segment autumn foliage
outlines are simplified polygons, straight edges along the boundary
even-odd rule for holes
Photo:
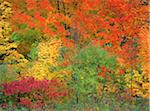
[[[143,0],[0,0],[0,12],[2,16],[0,18],[0,75],[0,96],[0,106],[4,109],[15,108],[27,108],[28,110],[40,108],[42,110],[62,110],[66,111],[75,110],[87,110],[100,111],[103,109],[110,111],[114,110],[118,111],[127,110],[137,110],[147,111],[147,99],[149,99],[149,56],[149,45],[148,31],[149,33],[148,9],[149,5],[147,1]]]

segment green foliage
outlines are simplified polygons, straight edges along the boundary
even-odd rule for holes
[[[38,44],[41,38],[41,35],[37,30],[33,29],[25,29],[27,30],[23,30],[16,32],[14,32],[11,37],[11,41],[12,39],[13,41],[18,43],[17,50],[20,54],[24,55],[25,57],[26,58],[30,60],[36,60],[38,56]],[[26,26],[26,24],[23,24],[19,27],[25,28]]]
[[[7,68],[6,64],[2,64],[0,67],[0,74],[6,73],[7,69]]]
[[[33,43],[33,42],[38,41],[41,39],[41,33],[40,33],[35,29],[25,29],[27,30],[23,30],[16,32],[14,32],[11,37],[11,41],[12,40],[16,42],[20,42],[25,41]],[[25,23],[24,25],[19,26],[21,27],[26,27]]]
[[[7,82],[10,82],[16,80],[17,73],[17,69],[14,67],[8,67],[7,64],[3,64],[1,65],[0,66],[0,84]]]
[[[19,35],[20,34],[18,34],[14,32],[11,37],[11,40],[16,41],[20,41],[21,39]]]
[[[78,55],[77,53],[73,59],[73,63],[74,63],[71,67],[72,73],[73,71],[72,78],[72,79],[69,84],[71,84],[70,85],[74,91],[74,98],[78,104],[78,102],[79,102],[83,103],[89,101],[95,97],[96,97],[96,88],[99,83],[98,76],[98,70],[97,68],[101,66],[106,66],[104,67],[111,69],[109,70],[114,70],[116,66],[115,57],[110,57],[108,53],[99,47],[94,46],[90,47],[89,47],[82,49],[79,53]]]
[[[7,68],[6,64],[2,64],[1,66],[0,64],[0,81],[2,81],[3,75],[7,72]]]
[[[27,24],[17,24],[19,29],[23,29],[27,28]]]
[[[91,10],[90,9],[89,14],[95,14],[95,15],[99,12],[96,10]]]
[[[38,42],[36,42],[32,44],[32,48],[33,47],[28,55],[28,57],[32,60],[36,60],[38,57]]]

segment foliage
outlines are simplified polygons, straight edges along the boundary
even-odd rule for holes
[[[130,71],[128,71],[130,70],[126,71],[125,80],[126,80],[127,86],[128,88],[132,89],[133,92],[130,92],[134,95],[132,96],[137,96],[147,98],[149,98],[149,94],[147,93],[149,89],[149,83],[148,85],[149,81],[147,76],[146,78],[147,73],[146,75],[145,72],[136,70]]]
[[[110,111],[141,111],[146,111],[148,110],[147,106],[149,97],[149,61],[149,49],[148,28],[149,24],[148,15],[148,2],[145,0],[0,0],[0,81],[0,106],[5,110],[39,110],[47,110],[70,111],[87,110],[99,111],[103,110]]]
[[[32,57],[31,53],[35,54],[35,57],[34,56],[33,54],[33,59],[34,58],[37,58],[37,60],[32,62],[31,64],[35,64],[32,66],[26,67],[26,68],[23,72],[22,70],[22,75],[25,76],[31,76],[41,80],[44,79],[49,79],[49,80],[60,75],[62,73],[50,71],[50,67],[56,67],[57,65],[57,59],[59,56],[59,50],[61,46],[61,41],[56,39],[53,39],[49,41],[43,41],[39,43],[37,47],[36,47],[31,50],[35,50],[36,51],[38,48],[38,52],[32,52],[31,51],[30,55],[28,55]]]
[[[8,83],[2,84],[2,88],[3,96],[1,96],[1,101],[3,104],[1,105],[7,104],[8,106],[10,102],[15,107],[24,106],[28,108],[41,108],[48,104],[51,105],[53,104],[53,106],[55,102],[61,102],[63,96],[64,98],[67,94],[67,89],[65,89],[64,83],[62,83],[57,80],[50,80],[52,81],[44,80],[37,80],[31,77],[27,77],[25,78],[20,79],[22,80],[15,81],[11,83]],[[52,105],[51,107],[53,107]]]
[[[107,52],[102,49],[98,47],[87,47],[83,49],[81,49],[81,51],[79,53],[75,55],[72,62],[73,62],[70,67],[71,67],[72,75],[71,81],[69,83],[70,86],[73,91],[72,95],[75,102],[75,103],[79,104],[79,103],[81,104],[88,101],[91,101],[91,99],[97,98],[97,88],[99,83],[101,83],[105,86],[108,83],[115,80],[116,79],[114,74],[113,73],[116,67],[115,57],[111,57]],[[102,67],[108,68],[109,72],[103,72],[105,77],[106,76],[110,78],[105,78],[98,77],[100,72],[102,72],[103,71],[99,68]],[[110,80],[111,79],[113,80]]]
[[[136,66],[137,58],[137,54],[139,49],[140,41],[136,41],[136,43],[138,46],[136,49],[133,45],[134,43],[135,45],[135,40],[139,40],[141,37],[139,34],[139,30],[142,30],[142,28],[146,23],[145,22],[148,18],[148,16],[144,14],[148,12],[147,11],[146,6],[142,6],[140,1],[138,0],[129,1],[123,0],[110,0],[106,1],[100,0],[92,0],[94,1],[86,0],[82,0],[85,2],[82,2],[80,7],[76,12],[72,20],[75,25],[71,26],[77,29],[80,36],[78,42],[79,40],[79,44],[83,45],[87,43],[93,41],[94,43],[92,44],[98,44],[103,47],[110,52],[112,52],[116,54],[126,61],[126,65],[132,67],[130,66],[134,67]],[[90,12],[95,10],[96,14],[90,13]],[[77,22],[80,21],[82,22]]]

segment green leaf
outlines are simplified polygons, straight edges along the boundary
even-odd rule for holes
[[[95,14],[95,15],[99,12],[96,10],[91,10],[90,9],[89,14]]]
[[[35,43],[31,46],[33,47],[31,51],[28,55],[28,57],[32,60],[36,60],[38,57],[38,43]]]
[[[1,66],[0,64],[0,81],[1,81],[3,77],[3,73],[4,75],[7,71],[7,67],[6,64],[2,64]]]
[[[14,32],[11,36],[11,40],[12,40],[16,42],[16,41],[20,41],[21,39],[21,37],[18,33]]]
[[[27,28],[28,25],[26,24],[18,24],[19,29],[23,29]]]
[[[55,104],[57,111],[61,111],[61,108],[59,104],[57,103]]]

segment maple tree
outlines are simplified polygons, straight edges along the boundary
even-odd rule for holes
[[[89,41],[93,40],[95,45],[95,43],[99,43],[102,47],[104,47],[108,50],[118,55],[121,55],[121,57],[129,62],[128,66],[135,61],[132,62],[132,60],[136,60],[137,58],[131,56],[135,55],[134,56],[138,53],[138,48],[134,47],[133,45],[135,41],[139,46],[140,42],[139,30],[142,30],[143,24],[146,24],[146,19],[147,21],[148,17],[146,14],[147,12],[147,8],[146,6],[142,6],[138,0],[129,1],[119,0],[110,0],[106,1],[98,0],[89,1],[87,0],[83,0],[83,1],[80,8],[76,11],[76,15],[73,19],[76,25],[73,27],[76,27],[81,37],[80,36],[81,45],[85,41]],[[81,23],[77,21],[81,21],[83,23]]]

